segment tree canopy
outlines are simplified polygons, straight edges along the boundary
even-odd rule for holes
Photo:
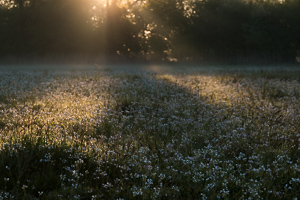
[[[172,61],[191,61],[228,62],[232,63],[241,62],[245,63],[254,61],[295,62],[300,50],[300,1],[296,0],[274,1],[276,0],[149,0],[145,1],[139,0],[39,0],[1,0],[0,5],[0,57],[15,55],[30,56],[83,55],[104,57],[114,60],[122,59],[131,60]]]

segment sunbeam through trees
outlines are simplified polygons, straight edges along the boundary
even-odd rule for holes
[[[108,1],[100,0],[47,0],[43,1],[33,0],[20,0],[16,1],[2,0],[0,4],[0,56],[3,58],[14,55],[28,57],[53,56],[86,56],[102,58],[112,61],[120,60],[131,61],[177,61],[243,63],[262,62],[275,62],[280,63],[295,62],[300,50],[300,2],[296,0],[274,1],[268,0],[221,0],[153,0],[143,1],[137,0],[133,1],[115,0]]]

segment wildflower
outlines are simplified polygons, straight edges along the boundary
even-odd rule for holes
[[[23,191],[24,190],[28,188],[28,186],[24,185],[22,187]]]

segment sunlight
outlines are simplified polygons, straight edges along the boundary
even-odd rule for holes
[[[122,0],[118,1],[110,0],[99,0],[100,4],[102,4],[104,8],[105,7],[110,6],[114,3],[117,3],[115,4],[119,7],[127,7],[128,3],[131,3],[135,0]]]
[[[294,199],[298,195],[299,171],[298,147],[299,139],[299,98],[300,84],[298,80],[299,69],[292,68],[287,79],[281,78],[285,68],[262,68],[270,71],[262,76],[258,69],[251,66],[243,68],[243,77],[241,66],[230,67],[189,65],[115,65],[103,66],[95,64],[95,66],[66,66],[36,66],[32,67],[16,66],[1,67],[0,76],[0,161],[0,188],[4,188],[6,192],[5,196],[0,192],[0,199],[10,199],[21,196],[25,193],[30,197],[40,196],[44,199],[67,199],[71,196],[79,199],[83,196],[92,199],[104,196],[111,199],[121,196],[125,199],[132,199],[146,196],[147,199],[161,199],[167,196],[171,199],[196,199],[200,197],[204,199],[229,198],[236,191],[235,199],[243,199],[242,193],[253,199],[268,199],[270,194],[278,191],[283,199]],[[199,185],[213,193],[197,193]],[[291,185],[289,190],[281,190],[287,184]],[[274,178],[283,184],[273,183]],[[274,74],[277,78],[265,78]],[[248,190],[250,184],[254,190]],[[187,192],[186,185],[191,188]]]

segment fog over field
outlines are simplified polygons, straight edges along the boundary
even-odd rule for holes
[[[47,200],[84,199],[175,199],[288,199],[297,200],[300,196],[300,0],[0,0],[0,199],[43,199]]]

